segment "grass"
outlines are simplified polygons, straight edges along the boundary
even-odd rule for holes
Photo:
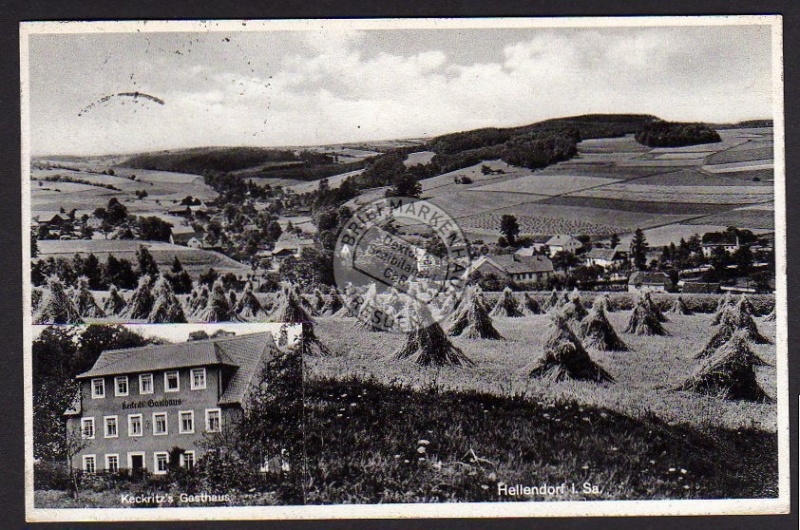
[[[529,499],[498,496],[498,485],[576,484],[579,492],[568,491],[554,500],[611,499],[622,500],[661,499],[760,498],[777,496],[777,458],[764,458],[764,454],[777,455],[777,434],[753,430],[699,429],[683,425],[669,425],[651,415],[637,420],[598,406],[584,406],[568,400],[548,403],[514,397],[501,397],[473,391],[442,390],[433,385],[418,390],[398,383],[388,385],[364,378],[321,378],[308,381],[306,387],[306,503],[490,502]],[[585,481],[601,488],[597,495],[582,494],[579,489]]]
[[[477,364],[471,369],[445,368],[437,371],[422,369],[413,364],[386,361],[384,357],[402,345],[404,337],[398,334],[355,331],[351,319],[321,319],[316,326],[317,337],[337,354],[331,357],[308,359],[308,367],[311,377],[374,377],[383,383],[400,382],[405,384],[423,386],[433,382],[448,390],[469,390],[501,396],[523,395],[540,400],[575,400],[586,405],[605,407],[635,418],[652,413],[671,423],[686,423],[701,427],[711,417],[714,425],[737,429],[753,427],[775,431],[775,406],[751,403],[704,399],[688,393],[674,392],[669,388],[690,374],[696,362],[691,358],[709,335],[708,315],[676,316],[665,326],[671,335],[658,339],[621,334],[630,311],[609,313],[609,320],[632,351],[627,353],[590,351],[592,358],[616,379],[615,384],[605,386],[583,383],[554,384],[528,378],[526,368],[542,351],[541,337],[545,334],[547,323],[546,316],[530,316],[522,318],[493,318],[494,325],[506,341],[473,340],[456,338],[452,342]],[[776,395],[775,367],[762,367],[758,372],[763,387],[772,396]],[[775,360],[774,345],[756,346],[756,352],[771,363]],[[760,329],[774,338],[774,324],[762,323]]]

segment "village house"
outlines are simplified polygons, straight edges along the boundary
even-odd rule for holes
[[[542,251],[550,237],[551,236],[532,235],[534,236],[528,236],[532,245],[519,248],[515,253],[516,255],[521,256],[531,256]]]
[[[85,446],[73,458],[72,466],[89,474],[103,471],[146,470],[155,474],[167,473],[170,451],[177,446],[184,451],[180,458],[180,465],[191,468],[203,454],[202,443],[208,433],[220,432],[224,427],[238,420],[246,409],[249,398],[266,363],[277,350],[271,333],[264,332],[231,337],[103,351],[91,369],[77,376],[80,388],[74,404],[65,414],[68,432],[75,434]]]
[[[628,280],[628,291],[640,293],[649,292],[668,292],[673,290],[673,284],[668,275],[662,272],[642,271],[635,271],[630,276]]]
[[[492,274],[499,278],[508,278],[516,282],[542,282],[552,276],[554,270],[552,261],[548,257],[539,255],[529,256],[507,255],[497,255],[495,256],[483,256],[479,258],[466,270],[466,277],[477,271],[484,276]]]
[[[583,244],[575,238],[569,235],[556,235],[547,240],[545,244],[549,249],[549,253],[551,258],[559,252],[564,252],[575,253],[583,247]]]
[[[738,236],[735,234],[728,232],[723,232],[719,233],[714,232],[710,233],[707,233],[702,236],[701,246],[704,257],[710,258],[715,248],[721,248],[729,254],[732,254],[740,248]]]
[[[191,248],[203,248],[204,234],[195,230],[194,228],[186,226],[174,226],[171,228],[170,243],[177,245],[185,246]]]
[[[628,258],[628,253],[617,248],[613,249],[599,248],[592,248],[586,255],[584,259],[585,266],[600,266],[606,268],[613,266],[618,266],[624,264]]]
[[[62,213],[58,211],[41,211],[33,214],[33,220],[40,225],[55,226],[61,226],[68,218],[67,214]]]

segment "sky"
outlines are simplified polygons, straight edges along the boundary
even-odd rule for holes
[[[429,136],[481,127],[522,125],[549,118],[590,113],[648,113],[667,120],[725,122],[772,117],[772,71],[771,26],[765,25],[553,28],[369,29],[327,28],[323,24],[300,30],[263,31],[133,32],[29,35],[30,153],[83,155],[125,153],[204,146],[301,146]],[[104,97],[122,92],[148,94],[160,101],[128,96]]]

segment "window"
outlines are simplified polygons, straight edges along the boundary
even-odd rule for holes
[[[128,415],[128,436],[131,437],[142,436],[143,432],[142,425],[142,420],[143,418],[141,414],[134,415]]]
[[[179,432],[182,434],[189,434],[194,433],[194,411],[179,411]]]
[[[107,454],[105,458],[106,460],[106,469],[108,472],[117,473],[119,470],[119,454]]]
[[[164,373],[165,385],[165,392],[176,392],[180,390],[179,375],[178,371],[169,371]]]
[[[196,368],[191,370],[191,389],[193,390],[206,388],[206,368]]]
[[[180,465],[188,469],[192,469],[195,464],[195,451],[185,451],[181,456]]]
[[[139,374],[139,394],[153,394],[153,374],[150,373],[146,374]]]
[[[93,399],[101,398],[105,398],[105,387],[103,378],[96,378],[91,380],[92,396]]]
[[[153,413],[153,435],[165,435],[168,433],[167,420],[167,413]]]
[[[128,396],[129,392],[128,387],[128,376],[119,376],[115,378],[115,396]]]
[[[117,425],[118,417],[116,416],[108,416],[104,417],[105,425],[105,438],[113,438],[118,437],[118,423]]]
[[[95,421],[93,417],[87,418],[81,418],[81,428],[82,438],[89,439],[95,439]]]
[[[168,470],[169,458],[169,454],[166,452],[154,452],[154,474],[166,474]]]
[[[206,431],[211,432],[217,432],[221,430],[221,416],[220,409],[206,409],[205,413],[206,417]]]
[[[83,472],[88,473],[94,474],[96,471],[96,455],[83,455]]]

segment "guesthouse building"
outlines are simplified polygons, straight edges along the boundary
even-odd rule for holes
[[[143,470],[157,474],[167,473],[172,448],[182,449],[179,465],[191,468],[204,453],[204,441],[239,419],[245,410],[251,393],[260,383],[265,364],[277,350],[272,333],[264,332],[237,336],[223,336],[213,339],[104,351],[89,370],[77,376],[80,389],[74,404],[66,413],[67,430],[82,449],[72,457],[73,468],[89,473],[104,471]]]

